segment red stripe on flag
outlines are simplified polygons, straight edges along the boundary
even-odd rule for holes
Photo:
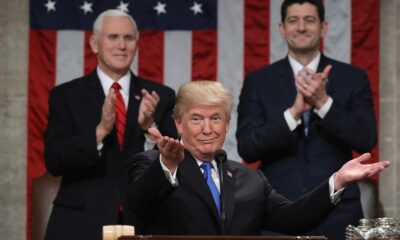
[[[28,153],[27,174],[27,226],[30,226],[31,206],[31,201],[32,183],[33,179],[40,176],[45,172],[44,161],[43,157],[44,153],[43,135],[46,124],[47,126],[48,104],[48,94],[55,84],[56,58],[56,47],[57,35],[56,31],[44,30],[30,30],[29,50],[28,97]],[[27,239],[30,239],[30,233],[31,229],[27,227]]]
[[[192,80],[216,80],[217,78],[217,32],[213,30],[200,30],[192,32]]]
[[[138,72],[141,77],[148,79],[153,80],[159,83],[163,84],[164,74],[163,75],[164,63],[164,33],[159,31],[154,31],[151,30],[147,31],[140,31],[140,38],[138,44]]]
[[[245,28],[244,45],[244,74],[246,75],[250,72],[255,70],[269,63],[270,47],[270,28],[269,30],[270,22],[270,1],[248,0],[245,3],[245,8],[244,13],[245,17],[244,30]]]
[[[96,68],[97,64],[97,57],[93,52],[90,45],[90,38],[92,34],[92,31],[85,31],[84,48],[84,72],[85,75],[90,73],[91,72]]]
[[[379,45],[379,17],[380,1],[372,0],[354,0],[352,3],[352,57],[351,63],[366,70],[370,81],[373,100],[377,124],[379,121]],[[378,161],[378,144],[372,151],[372,158],[371,162],[375,162]]]

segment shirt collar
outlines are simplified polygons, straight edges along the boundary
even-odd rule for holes
[[[292,57],[293,56],[288,55],[289,62],[294,74],[296,75],[296,74],[304,68],[304,66]],[[319,51],[318,54],[316,56],[306,67],[314,71],[317,71],[317,68],[321,58],[321,54]]]
[[[112,84],[114,83],[114,80],[112,79],[107,75],[98,67],[97,68],[97,73],[99,77],[103,90],[106,96],[108,94]],[[122,93],[125,99],[127,100],[129,96],[129,90],[131,77],[131,73],[129,70],[124,76],[117,80],[118,83],[120,84]]]
[[[217,169],[217,164],[215,160],[212,160],[211,162],[212,164],[214,169],[217,170],[218,168]],[[203,161],[199,160],[198,159],[194,157],[199,167],[204,163]]]

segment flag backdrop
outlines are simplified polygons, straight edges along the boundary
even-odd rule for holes
[[[89,41],[93,22],[97,15],[106,9],[117,8],[128,12],[136,19],[140,32],[138,52],[131,69],[140,76],[168,85],[176,90],[181,84],[191,80],[205,79],[219,81],[232,92],[234,104],[231,126],[225,146],[230,159],[240,159],[236,150],[236,140],[234,136],[236,128],[236,107],[244,76],[249,72],[284,57],[287,52],[286,44],[279,34],[278,28],[281,0],[85,0],[30,0],[30,7],[28,127],[27,202],[28,214],[27,235],[29,240],[31,181],[45,172],[43,154],[43,132],[47,122],[48,105],[47,101],[49,92],[54,86],[88,73],[95,68],[97,59],[90,50]],[[378,105],[379,67],[379,0],[324,0],[328,25],[328,33],[322,45],[324,53],[330,57],[362,67],[367,71],[371,82],[375,111],[379,113]],[[377,160],[377,148],[373,154]]]

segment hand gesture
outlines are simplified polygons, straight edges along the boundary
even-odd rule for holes
[[[154,128],[149,128],[148,131],[152,138],[156,140],[158,149],[160,150],[161,154],[161,159],[165,165],[170,171],[172,173],[174,173],[179,163],[183,160],[184,156],[184,145],[179,140],[166,136],[162,136],[158,129]]]
[[[155,111],[158,103],[160,99],[159,95],[154,91],[150,94],[147,90],[143,89],[141,90],[142,96],[142,100],[140,104],[138,118],[138,122],[140,126],[143,130],[145,130],[149,129],[154,121],[153,118],[153,114]]]
[[[112,130],[114,125],[115,119],[115,100],[116,96],[113,88],[111,88],[104,101],[102,108],[102,113],[100,123],[97,125],[96,130],[96,138],[97,144],[101,143],[105,136],[107,136]]]
[[[299,92],[297,92],[294,104],[292,106],[289,110],[291,114],[296,120],[300,119],[300,118],[304,112],[308,111],[311,109],[311,105],[306,102],[304,96]]]
[[[318,73],[308,68],[304,68],[306,72],[299,72],[295,82],[296,87],[298,92],[300,92],[304,96],[307,103],[316,108],[319,109],[325,104],[329,97],[326,91],[326,84],[328,80],[328,76],[332,66],[328,64],[325,68],[322,73]]]
[[[353,159],[342,166],[342,168],[336,173],[334,181],[335,181],[335,191],[340,189],[352,182],[368,178],[373,176],[377,174],[386,168],[390,166],[390,161],[383,161],[375,163],[367,164],[363,164],[364,161],[370,159],[371,155],[370,153],[365,153],[357,158]]]

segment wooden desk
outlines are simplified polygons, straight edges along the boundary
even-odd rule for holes
[[[315,236],[206,236],[178,236],[168,235],[170,236],[162,235],[138,235],[134,236],[124,236],[117,238],[120,240],[182,240],[186,239],[191,240],[225,240],[229,239],[238,240],[327,240],[327,237]]]

